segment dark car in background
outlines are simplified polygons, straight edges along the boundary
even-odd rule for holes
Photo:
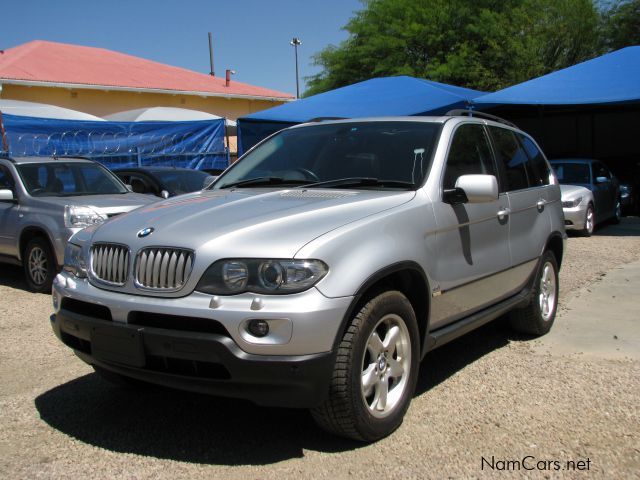
[[[561,185],[575,185],[587,188],[593,193],[595,219],[594,224],[609,220],[615,223],[620,221],[622,213],[621,198],[619,181],[604,163],[596,159],[555,159],[550,162]]]
[[[132,168],[114,170],[114,173],[126,184],[130,186],[132,191],[137,193],[150,194],[164,198],[201,190],[212,182],[215,178],[208,173],[203,171],[185,168],[169,167],[138,167]]]
[[[632,214],[637,213],[640,206],[640,200],[637,185],[628,182],[624,182],[620,184],[621,199],[621,203],[623,211],[627,214]]]

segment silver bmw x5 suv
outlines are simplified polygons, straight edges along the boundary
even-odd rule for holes
[[[259,404],[309,408],[319,425],[332,433],[370,442],[390,434],[401,424],[415,388],[420,361],[426,353],[508,312],[516,330],[534,335],[546,334],[554,321],[558,297],[558,270],[562,260],[565,234],[559,186],[541,150],[528,135],[506,123],[457,113],[448,116],[358,119],[300,125],[278,132],[253,148],[206,190],[163,201],[77,232],[67,247],[63,272],[54,280],[52,326],[56,335],[96,371],[114,382],[144,381],[182,389],[249,399]]]

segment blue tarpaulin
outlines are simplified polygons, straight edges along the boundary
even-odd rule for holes
[[[406,76],[398,76],[372,79],[265,110],[238,119],[238,143],[239,153],[246,151],[256,143],[272,133],[286,127],[319,118],[354,118],[379,116],[436,115],[445,113],[450,109],[467,107],[472,99],[484,94],[478,91]]]
[[[502,105],[601,105],[640,102],[640,46],[632,46],[602,56],[499,91],[475,98],[472,103],[480,109]]]
[[[166,165],[199,169],[225,169],[229,164],[228,153],[224,145],[225,126],[224,119],[197,121],[109,122],[50,119],[2,114],[9,150],[11,156],[50,156],[55,155],[63,157],[80,156],[95,159],[110,168],[144,165]]]

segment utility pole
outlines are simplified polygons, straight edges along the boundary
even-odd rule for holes
[[[302,44],[302,42],[299,38],[295,37],[294,37],[290,43],[294,48],[295,52],[295,56],[296,78],[296,97],[298,100],[299,96],[299,84],[298,61],[298,46]]]
[[[214,67],[213,46],[212,41],[212,33],[208,32],[209,47],[210,61],[210,74],[211,76],[215,76]]]

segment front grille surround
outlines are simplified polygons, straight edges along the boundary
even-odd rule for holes
[[[173,292],[181,290],[189,279],[194,265],[195,254],[192,250],[174,247],[145,247],[137,252],[133,273],[135,286],[139,289],[151,292]]]
[[[113,243],[96,243],[91,246],[90,255],[90,266],[92,275],[99,281],[107,285],[114,286],[124,286],[128,280],[129,274],[129,267],[131,255],[129,248],[125,245]]]

